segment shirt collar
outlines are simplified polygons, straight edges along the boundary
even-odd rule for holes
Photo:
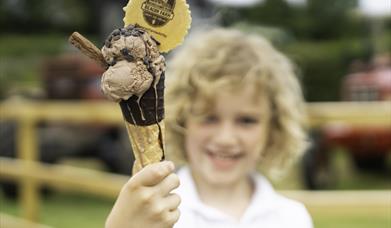
[[[227,215],[214,208],[208,206],[203,203],[200,199],[196,189],[195,184],[193,179],[189,168],[186,166],[179,169],[178,173],[177,173],[181,182],[180,186],[176,191],[182,198],[181,208],[182,207],[189,209],[203,217],[209,219],[216,220],[214,219],[235,220]],[[255,190],[249,205],[240,220],[241,221],[252,219],[252,218],[261,216],[273,209],[273,199],[276,194],[271,184],[265,177],[258,173],[255,172],[251,175],[255,185]]]
[[[210,220],[215,220],[221,218],[226,219],[230,219],[228,216],[216,209],[208,206],[203,203],[199,197],[190,169],[186,166],[180,169],[177,174],[178,174],[180,181],[180,186],[177,190],[177,192],[181,197],[182,199],[180,208],[181,207],[192,210],[195,213]]]

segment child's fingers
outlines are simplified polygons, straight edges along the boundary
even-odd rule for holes
[[[133,182],[135,185],[150,186],[154,186],[161,182],[161,181],[171,173],[173,172],[175,168],[174,164],[170,161],[164,161],[162,162],[156,163],[149,165],[145,167],[136,174],[133,178]]]
[[[181,202],[181,199],[179,195],[174,193],[170,193],[167,197],[164,198],[164,200],[166,203],[167,207],[169,211],[173,211],[177,209]]]
[[[171,211],[167,211],[164,217],[165,225],[166,223],[167,227],[172,227],[179,219],[180,215],[180,211],[177,209]]]
[[[163,179],[157,186],[156,191],[158,191],[159,195],[163,196],[163,197],[169,194],[170,192],[178,187],[180,183],[179,178],[176,173],[171,173]]]

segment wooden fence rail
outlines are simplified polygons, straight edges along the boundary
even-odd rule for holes
[[[27,179],[33,180],[35,182],[40,185],[44,185],[56,189],[85,193],[112,198],[114,198],[118,195],[119,191],[129,178],[129,176],[114,174],[85,168],[81,168],[64,165],[52,164],[48,164],[35,161],[27,161],[19,159],[15,159],[0,157],[0,165],[1,179],[12,180],[19,180],[23,181]]]
[[[17,160],[0,158],[0,178],[10,178],[19,181],[21,185],[21,195],[20,200],[22,211],[22,217],[28,220],[37,222],[39,210],[39,200],[38,187],[42,184],[84,192],[112,197],[116,196],[120,188],[125,182],[127,177],[100,172],[55,165],[48,165],[37,162],[39,153],[37,143],[36,125],[40,121],[47,121],[81,123],[98,123],[123,125],[123,120],[118,105],[107,102],[49,102],[8,101],[0,104],[0,121],[7,121],[12,120],[18,122],[17,141]],[[386,125],[391,126],[391,104],[387,102],[363,103],[309,103],[307,107],[310,125],[315,128],[327,123],[340,123],[354,125]],[[312,195],[313,199],[321,197],[309,192],[296,193],[287,193],[299,198],[304,202],[307,196]],[[387,202],[386,193],[377,194],[370,193],[373,199],[378,199],[378,203]],[[327,198],[335,197],[333,195]],[[304,193],[306,197],[302,197]]]
[[[101,171],[55,164],[46,164],[38,162],[26,161],[20,159],[0,158],[0,163],[1,179],[16,180],[33,179],[37,184],[48,186],[55,189],[85,193],[111,198],[116,198],[121,188],[129,178],[129,176],[108,173]],[[390,206],[391,192],[386,190],[356,191],[322,191],[286,190],[281,192],[282,194],[298,200],[307,205],[314,206],[323,206],[327,205],[340,206],[368,206],[372,205],[381,206]]]
[[[0,104],[0,115],[1,119],[25,120],[41,121],[39,120],[52,121],[64,121],[69,122],[84,123],[88,122],[92,123],[123,124],[122,116],[118,105],[112,102],[35,102],[19,101],[17,102],[4,102]],[[309,117],[309,122],[311,126],[317,126],[331,122],[341,122],[356,125],[378,125],[391,124],[391,101],[383,102],[317,102],[307,103],[307,109]]]

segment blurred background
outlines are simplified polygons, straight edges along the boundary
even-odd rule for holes
[[[132,159],[129,142],[118,107],[105,101],[100,91],[99,84],[103,69],[92,61],[80,55],[67,41],[73,31],[79,32],[101,47],[106,37],[112,30],[123,26],[123,8],[128,0],[0,0],[0,154],[2,158],[20,158],[52,164],[61,165],[61,172],[53,171],[63,183],[55,183],[49,175],[52,170],[49,166],[35,170],[45,176],[41,179],[28,171],[23,174],[24,165],[6,160],[0,166],[0,221],[17,221],[30,228],[34,225],[15,217],[24,217],[33,221],[55,227],[101,227],[117,193],[109,188],[117,189],[127,178],[118,174],[129,176]],[[193,20],[190,35],[198,30],[215,26],[232,27],[248,32],[260,34],[268,38],[297,64],[306,99],[315,117],[323,117],[322,121],[313,121],[310,131],[311,145],[303,159],[295,165],[285,178],[273,181],[277,189],[305,199],[307,191],[330,194],[325,199],[334,199],[328,204],[320,200],[323,195],[316,196],[307,206],[314,219],[315,227],[391,227],[391,183],[389,178],[391,173],[391,116],[387,117],[391,109],[391,4],[389,0],[188,0]],[[83,175],[77,180],[66,167],[82,168]],[[29,192],[41,182],[46,184],[38,193]],[[101,185],[81,185],[91,179],[101,181]],[[65,182],[81,189],[82,194],[65,187]],[[344,207],[334,202],[347,198],[351,201]],[[88,188],[102,188],[101,193],[93,194]],[[15,181],[15,176],[22,176],[26,181]]]

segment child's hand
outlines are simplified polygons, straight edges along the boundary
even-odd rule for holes
[[[106,228],[137,228],[142,227],[155,228],[165,228],[172,227],[179,218],[179,210],[177,209],[180,203],[180,198],[177,194],[169,193],[179,186],[179,179],[174,172],[174,163],[167,161],[146,166],[141,170],[128,181],[121,190],[116,202],[111,212],[106,221]]]

